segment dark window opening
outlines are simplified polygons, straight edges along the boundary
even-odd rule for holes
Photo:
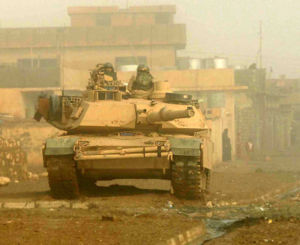
[[[208,95],[207,100],[208,109],[209,108],[220,108],[225,107],[226,103],[225,98],[225,94],[221,92],[217,92],[219,93],[213,93]]]
[[[103,15],[98,15],[96,18],[96,25],[99,26],[110,26],[111,24],[111,15],[105,14],[101,14]]]
[[[58,66],[58,62],[57,59],[40,59],[39,62],[39,67],[42,68],[47,68],[52,67],[50,68],[56,67]]]
[[[155,15],[155,20],[156,24],[170,24],[170,15],[168,14],[163,13],[159,13]]]
[[[128,57],[116,57],[116,67],[119,71],[122,66],[133,65],[137,65],[142,64],[147,65],[147,57],[145,56],[141,56],[133,57],[135,56],[132,56]]]
[[[19,59],[18,62],[18,67],[20,68],[29,69],[46,68],[54,68],[58,67],[58,60],[56,59]]]

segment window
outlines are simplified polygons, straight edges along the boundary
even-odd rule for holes
[[[58,67],[58,60],[56,59],[19,59],[18,62],[18,67],[21,68],[29,69],[44,68],[53,68]]]
[[[24,68],[28,69],[33,68],[37,68],[37,59],[19,59],[18,62],[18,67],[20,68]]]
[[[221,92],[217,92],[219,93],[214,93],[208,94],[207,99],[207,104],[208,108],[220,108],[225,107],[225,94]]]
[[[142,64],[147,65],[147,57],[143,56],[139,56],[135,57],[134,56],[130,56],[128,57],[116,57],[116,63],[117,71],[118,69],[119,71],[122,66],[137,65]]]
[[[170,24],[170,15],[168,14],[162,13],[158,13],[157,15],[156,13],[155,20],[156,24]]]
[[[96,18],[96,25],[99,26],[110,26],[111,24],[111,15],[107,14],[101,14],[103,15],[98,15]]]

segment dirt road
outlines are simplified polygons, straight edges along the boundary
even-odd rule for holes
[[[203,221],[232,219],[243,220],[246,216],[252,218],[256,222],[242,223],[238,226],[231,226],[223,237],[207,242],[207,244],[250,244],[254,242],[258,244],[296,244],[299,232],[300,204],[297,198],[299,193],[300,165],[297,157],[278,157],[269,162],[254,162],[248,163],[238,162],[224,163],[216,166],[212,174],[211,191],[205,203],[197,201],[181,200],[176,198],[169,193],[170,185],[169,181],[146,180],[129,180],[100,182],[97,192],[82,197],[81,201],[96,202],[98,206],[90,206],[88,210],[56,209],[46,209],[20,210],[16,211],[1,209],[0,222],[0,237],[5,237],[4,241],[0,239],[0,244],[121,244],[157,244],[175,236],[193,227],[201,225]],[[42,178],[38,181],[13,184],[0,189],[0,202],[9,202],[39,200],[51,201],[46,178]],[[252,233],[247,233],[248,229]]]

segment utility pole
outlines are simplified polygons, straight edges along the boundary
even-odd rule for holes
[[[260,107],[262,124],[260,132],[261,136],[261,144],[262,154],[265,155],[267,138],[266,139],[267,125],[267,121],[266,123],[267,117],[267,101],[265,87],[266,87],[265,80],[266,79],[265,77],[262,81],[259,81],[260,83],[265,82],[261,85],[262,87],[262,94],[260,97]],[[260,21],[259,24],[259,50],[258,52],[259,66],[258,66],[260,70],[258,71],[262,72],[263,66],[263,38],[262,21]],[[259,80],[263,79],[261,78],[259,78]]]
[[[61,82],[62,96],[64,96],[65,84],[65,80],[64,82],[65,76],[64,72],[65,64],[65,30],[66,32],[65,24],[64,24],[62,33],[62,37],[60,53],[61,56],[60,61],[61,65],[60,63],[61,71]]]
[[[262,44],[263,40],[262,25],[262,21],[260,21],[259,24],[259,49],[258,53],[259,59],[259,67],[261,70],[263,66],[262,61],[262,47],[263,49]]]

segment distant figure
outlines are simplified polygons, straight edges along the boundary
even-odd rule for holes
[[[241,158],[242,156],[242,149],[241,136],[240,132],[237,133],[236,142],[236,152],[237,158]]]
[[[229,161],[231,161],[232,157],[231,159],[231,141],[228,135],[228,129],[226,128],[223,132],[222,136],[223,152],[223,160],[224,162]]]
[[[254,150],[254,145],[252,140],[250,139],[246,142],[245,146],[245,150],[247,155],[247,160],[250,161],[248,160],[253,160]]]
[[[136,77],[133,77],[130,82],[130,90],[138,90],[149,91],[153,89],[153,76],[151,75],[149,67],[145,65],[139,65],[137,69],[137,73]]]

